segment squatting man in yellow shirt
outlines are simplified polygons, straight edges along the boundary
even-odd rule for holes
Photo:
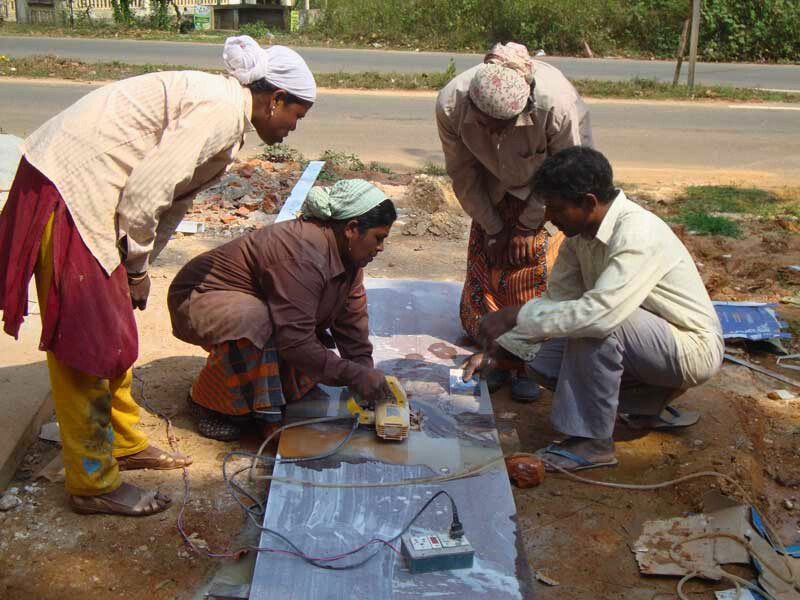
[[[694,425],[700,414],[678,411],[669,404],[686,389],[703,383],[720,370],[724,347],[720,322],[691,256],[666,223],[652,213],[627,199],[623,191],[614,189],[611,165],[602,154],[588,147],[572,147],[547,159],[534,176],[534,194],[545,201],[547,219],[566,235],[543,296],[520,306],[508,307],[486,316],[480,327],[480,341],[488,351],[472,356],[465,366],[465,381],[477,371],[491,369],[494,359],[507,352],[525,360],[529,373],[554,392],[551,420],[556,430],[568,436],[562,442],[545,447],[536,453],[550,463],[573,471],[617,464],[612,434],[618,410],[631,426],[648,428]]]

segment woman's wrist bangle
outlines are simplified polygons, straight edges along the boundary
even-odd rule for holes
[[[148,276],[148,272],[144,271],[146,272],[138,273],[128,273],[127,276],[129,281],[138,282],[143,280]]]

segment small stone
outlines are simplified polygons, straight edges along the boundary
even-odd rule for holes
[[[271,217],[260,210],[258,210],[253,212],[248,215],[248,225],[262,226],[267,225],[274,222],[274,218],[269,218]]]
[[[224,215],[220,215],[220,221],[225,224],[229,224],[237,219],[238,218],[234,215],[228,214],[222,214]]]
[[[257,198],[249,195],[245,195],[238,200],[240,204],[244,205],[252,209],[256,208],[261,205],[262,201],[261,198]]]
[[[146,545],[142,545],[138,547],[137,547],[135,551],[137,553],[143,553],[148,551],[148,546]]]
[[[7,511],[17,507],[22,504],[21,500],[17,495],[13,494],[9,491],[0,498],[0,511]]]
[[[787,390],[781,389],[771,391],[767,394],[768,398],[775,400],[795,400],[796,396]]]
[[[793,502],[789,499],[785,499],[783,503],[784,508],[789,511],[793,510],[795,506]]]
[[[696,448],[702,448],[704,444],[703,440],[697,439],[696,439],[692,441],[692,445]]]
[[[245,164],[239,168],[237,172],[242,176],[248,178],[252,177],[252,176],[255,171],[256,166],[249,164]]]

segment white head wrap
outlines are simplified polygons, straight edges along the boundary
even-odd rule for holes
[[[469,95],[479,110],[497,119],[507,120],[520,114],[525,108],[531,93],[531,85],[534,75],[534,64],[525,46],[512,42],[505,44],[496,44],[484,58],[484,63],[476,72],[470,84]]]
[[[263,49],[248,35],[226,38],[222,56],[227,72],[245,86],[261,79],[266,79],[269,83],[294,95],[303,100],[314,102],[316,98],[316,84],[312,74],[302,57],[296,51],[284,46],[271,46]]]

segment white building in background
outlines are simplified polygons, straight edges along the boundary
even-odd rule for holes
[[[68,16],[70,8],[70,0],[0,0],[0,17],[10,21],[16,21],[22,23],[54,23],[63,22]],[[72,12],[75,19],[84,19],[88,18],[100,20],[111,19],[113,14],[112,0],[72,0]],[[174,0],[183,13],[192,14],[195,6],[224,5],[229,4],[229,0],[220,0],[213,2],[206,0]],[[150,0],[130,0],[131,9],[138,16],[145,16],[150,14]],[[170,4],[170,11],[174,10]]]

